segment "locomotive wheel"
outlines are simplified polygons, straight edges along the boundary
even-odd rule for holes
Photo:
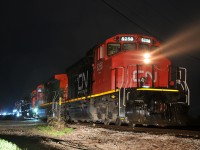
[[[120,118],[117,118],[115,124],[115,125],[120,126],[121,126],[122,122]]]
[[[105,125],[110,125],[110,119],[106,118],[105,117],[104,124]]]

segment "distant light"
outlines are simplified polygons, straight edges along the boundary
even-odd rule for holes
[[[147,43],[151,43],[151,39],[145,38],[141,38],[141,42]]]
[[[20,113],[18,112],[16,116],[19,117],[20,117]]]
[[[2,114],[4,116],[8,114],[5,112]]]
[[[42,91],[41,87],[39,90],[38,88],[38,92],[42,92]]]
[[[16,113],[17,111],[17,109],[15,109],[14,108],[13,113]]]
[[[37,115],[38,111],[38,108],[37,107],[33,109],[33,113],[34,111]]]

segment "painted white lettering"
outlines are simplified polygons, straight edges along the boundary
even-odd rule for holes
[[[136,70],[134,71],[133,72],[133,82],[137,82],[137,70]],[[138,70],[138,75],[141,74],[145,73],[144,72],[143,70]],[[139,80],[139,79],[138,78],[138,80]]]
[[[78,90],[82,90],[83,88],[83,76],[82,78],[83,74],[81,74],[83,73],[79,74],[77,81],[78,81]]]
[[[88,71],[86,72],[86,76],[84,72],[78,75],[77,79],[78,83],[78,91],[80,91],[84,89],[84,88],[87,89],[88,85]]]
[[[144,74],[144,77],[148,77],[149,76],[152,80],[152,73],[149,71],[144,72],[144,70],[138,70],[138,76],[141,76],[141,74]],[[133,82],[137,82],[137,70],[136,70],[134,71],[133,72]],[[154,82],[157,82],[157,72],[155,72],[154,75]],[[138,80],[139,80],[139,79],[138,78]]]
[[[146,77],[150,76],[151,80],[152,78],[152,73],[150,71],[146,71],[145,76]],[[157,80],[157,72],[155,72],[154,75],[154,82],[158,81]]]
[[[86,89],[88,85],[88,71],[85,73],[87,73],[86,76],[87,74],[86,78],[84,72],[83,74],[83,81],[85,85]]]

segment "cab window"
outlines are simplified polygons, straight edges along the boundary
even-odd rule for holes
[[[153,50],[159,50],[159,47],[157,46],[151,46],[150,49]]]
[[[147,44],[139,43],[138,49],[141,50],[150,50],[149,45]]]
[[[121,48],[121,45],[118,43],[109,43],[107,46],[107,55],[110,56],[116,54],[116,53],[120,52]]]
[[[123,43],[122,50],[135,50],[136,48],[136,44],[134,43],[125,43],[124,45]]]

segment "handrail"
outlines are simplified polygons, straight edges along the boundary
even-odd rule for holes
[[[187,93],[186,98],[186,102],[188,105],[189,107],[190,103],[190,90],[186,82],[184,82],[186,89]]]
[[[184,91],[187,92],[186,97],[186,102],[188,105],[189,107],[190,103],[190,90],[187,83],[187,69],[182,67],[179,67],[180,75],[180,79],[178,80],[182,80],[182,73],[181,75],[182,72],[181,71],[185,72],[184,73],[184,77],[183,81],[184,85],[183,85],[180,83]]]
[[[122,69],[122,82],[121,85],[118,87],[119,88],[119,101],[118,104],[120,105],[118,107],[119,116],[120,116],[120,108],[121,108],[121,89],[124,83],[124,77],[126,76],[124,74],[125,74],[125,67],[118,67],[113,69],[115,69],[115,82],[116,82],[116,79],[117,77],[116,77],[116,71],[117,69]],[[115,85],[115,89],[116,89],[116,85]],[[115,83],[115,84],[117,84]]]
[[[124,76],[125,72],[124,69],[125,71],[125,67],[116,67],[118,68],[114,68],[115,72],[115,74],[117,69],[122,69],[122,82],[120,86],[117,88],[121,89],[124,83],[124,78],[125,74]],[[116,75],[115,76],[115,83],[116,81]],[[116,87],[115,86],[115,88],[116,88]]]
[[[185,71],[185,75],[184,82],[186,82],[187,76],[187,69],[182,67],[179,67],[179,69],[181,69]],[[181,77],[181,74],[180,75]]]

